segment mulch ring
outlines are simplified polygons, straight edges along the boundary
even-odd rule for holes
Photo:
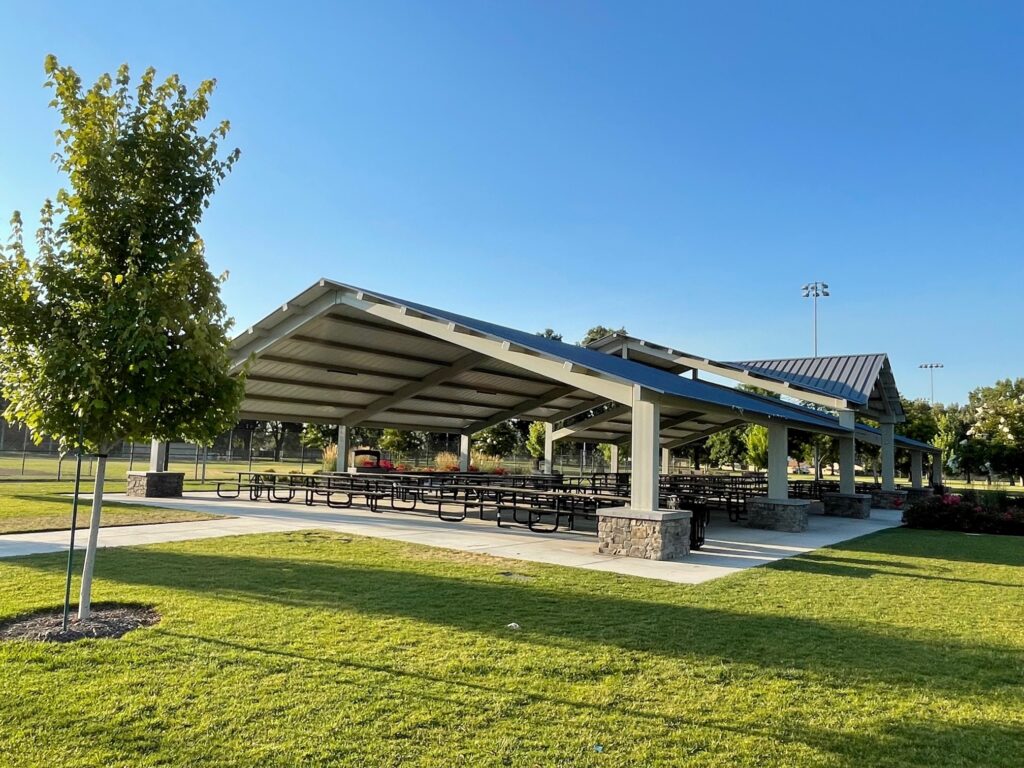
[[[153,608],[146,606],[118,604],[98,604],[93,606],[91,616],[83,621],[78,619],[76,611],[69,615],[68,630],[62,631],[63,613],[61,609],[33,613],[0,623],[0,640],[25,640],[41,642],[71,642],[88,638],[119,638],[133,630],[158,623],[161,617]]]

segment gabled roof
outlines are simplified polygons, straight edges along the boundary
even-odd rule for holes
[[[681,439],[740,420],[761,423],[777,419],[792,426],[835,434],[847,434],[834,417],[814,410],[703,381],[686,380],[667,371],[533,334],[333,281],[323,279],[234,339],[231,346],[236,371],[252,358],[242,411],[247,418],[358,424],[444,432],[473,432],[488,424],[514,416],[531,420],[551,420],[558,413],[587,406],[590,401],[628,403],[636,387],[661,395],[663,422],[675,421],[662,432],[665,439]],[[629,435],[628,418],[612,419],[585,434],[587,439],[603,441]]]
[[[614,356],[625,357],[652,367],[678,374],[693,370],[727,378],[741,384],[763,387],[777,393],[835,409],[852,409],[868,417],[879,418],[891,417],[900,422],[904,417],[898,391],[887,356],[883,354],[855,355],[734,362],[719,361],[658,344],[621,333],[614,333],[588,344],[589,348]]]
[[[743,361],[731,363],[736,367],[766,375],[840,397],[860,405],[867,405],[875,382],[887,357],[883,354],[852,355]]]

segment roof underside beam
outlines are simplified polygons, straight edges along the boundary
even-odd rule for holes
[[[409,308],[367,300],[364,294],[356,295],[343,291],[339,297],[343,304],[405,327],[420,331],[434,337],[487,356],[550,380],[573,386],[603,398],[621,403],[632,402],[632,384],[593,371],[570,362],[550,358],[525,347],[516,346],[510,342],[473,332],[453,322],[444,321]]]
[[[299,334],[291,335],[290,340],[307,344],[317,347],[350,353],[360,353],[384,357],[405,362],[412,362],[438,366],[447,364],[445,360],[404,353],[361,345],[322,339]]]
[[[630,411],[630,407],[622,404],[614,405],[602,412],[576,423],[571,426],[562,428],[554,431],[552,435],[553,440],[561,440],[569,437],[577,433],[587,431],[588,429],[616,418]]]
[[[736,419],[723,424],[708,428],[698,433],[695,433],[685,438],[670,441],[662,444],[662,448],[671,450],[700,440],[722,431],[746,423],[742,420]]]
[[[564,385],[549,390],[536,397],[522,401],[507,409],[500,411],[488,418],[474,423],[466,427],[463,433],[471,435],[507,420],[528,412],[569,395],[577,389],[572,385]]]
[[[251,355],[257,355],[282,339],[290,335],[339,303],[339,295],[337,291],[331,291],[305,307],[294,310],[296,314],[287,318],[266,332],[250,328],[249,332],[254,338],[234,353],[230,372],[235,373],[241,370]],[[284,305],[283,310],[291,311],[291,307]]]
[[[588,412],[610,404],[606,399],[600,398],[590,398],[549,416],[545,420],[553,424],[557,424],[581,415]]]
[[[346,426],[354,426],[390,408],[395,405],[439,384],[471,368],[487,358],[483,353],[472,352],[445,366],[441,367],[419,380],[411,382],[390,395],[382,397],[370,404],[346,416],[341,422]]]
[[[660,433],[672,429],[677,428],[683,423],[688,422],[692,422],[700,426],[713,426],[713,422],[702,421],[699,417],[705,415],[701,412],[690,412],[687,419],[677,418],[663,419],[659,429]],[[631,433],[624,436],[611,444],[621,447],[627,445],[631,442]]]

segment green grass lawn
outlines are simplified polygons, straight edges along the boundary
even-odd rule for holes
[[[72,499],[67,495],[73,493],[73,482],[22,482],[0,481],[0,534],[70,529]],[[169,522],[182,522],[213,519],[218,516],[199,512],[122,504],[105,501],[100,521],[104,527]],[[90,501],[86,500],[79,505],[78,528],[88,528],[90,515]],[[124,492],[124,481],[111,483],[105,488],[109,492]],[[83,485],[83,493],[91,493],[91,485]]]
[[[250,536],[100,551],[95,599],[152,604],[164,615],[160,623],[117,640],[91,640],[69,645],[0,642],[0,764],[7,766],[327,766],[558,766],[1021,766],[1024,747],[1024,544],[1019,538],[892,530],[694,587],[319,532]],[[34,556],[0,561],[0,619],[57,605],[62,591],[63,556]]]

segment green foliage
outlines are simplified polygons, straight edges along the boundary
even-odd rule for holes
[[[281,461],[285,441],[289,433],[298,433],[304,428],[301,423],[262,420],[254,422],[255,432],[254,436],[258,447],[262,449],[267,448],[272,449],[275,461]]]
[[[520,432],[512,422],[507,420],[487,428],[473,435],[472,440],[474,449],[483,455],[494,457],[505,457],[514,453],[522,443],[522,438]]]
[[[973,437],[986,441],[991,447],[991,462],[994,469],[1018,477],[1024,477],[1024,378],[999,380],[992,387],[982,387],[970,392],[969,401],[974,422],[968,433]]]
[[[115,78],[105,75],[85,91],[77,74],[49,55],[45,68],[61,120],[54,159],[71,183],[41,209],[37,259],[26,258],[20,216],[14,214],[11,242],[0,265],[0,382],[8,419],[29,425],[36,439],[47,434],[67,444],[74,442],[81,426],[88,449],[99,452],[118,439],[186,440],[206,444],[232,425],[245,388],[242,380],[228,375],[228,318],[219,294],[220,281],[209,273],[197,227],[216,186],[228,174],[239,154],[237,149],[222,157],[218,143],[228,134],[227,121],[204,134],[198,126],[206,119],[214,82],[208,79],[190,94],[175,75],[157,84],[154,70],[147,69],[134,91],[129,88],[129,69],[122,65]]]
[[[420,449],[423,444],[423,436],[420,432],[392,429],[384,429],[378,442],[378,447],[382,450],[394,455],[410,453]]]
[[[597,325],[589,329],[583,338],[580,342],[580,346],[586,346],[593,342],[605,337],[616,333],[621,334],[627,334],[626,328],[621,327],[617,330],[607,327],[601,325]]]
[[[543,331],[537,332],[537,335],[547,339],[558,341],[562,341],[563,337],[561,333],[556,333],[553,329],[549,328],[545,328]]]
[[[739,390],[752,394],[777,400],[781,400],[782,398],[781,394],[753,385],[739,384],[736,388]],[[802,403],[807,407],[815,407],[814,404],[808,403]]]
[[[332,444],[337,443],[337,435],[338,429],[335,425],[307,423],[303,426],[300,438],[300,442],[307,447],[323,449]]]
[[[546,431],[546,427],[544,422],[535,421],[530,424],[526,445],[527,452],[535,459],[542,459],[545,453]]]
[[[901,397],[902,406],[907,420],[896,428],[899,433],[909,438],[927,443],[933,443],[938,430],[937,418],[934,407],[926,400],[922,399],[910,400]]]
[[[748,427],[744,425],[730,428],[711,435],[707,440],[708,460],[710,464],[717,467],[734,466],[738,464],[742,464],[746,456],[747,448],[744,436]]]
[[[751,425],[745,432],[743,436],[747,462],[760,469],[766,469],[768,465],[768,428],[758,425]]]
[[[838,460],[838,441],[830,436],[817,433],[798,432],[794,430],[796,438],[790,440],[790,447],[791,455],[795,454],[800,457],[801,461],[813,467],[815,478],[821,478],[821,467],[826,464],[832,464]],[[817,456],[817,464],[814,463]]]

